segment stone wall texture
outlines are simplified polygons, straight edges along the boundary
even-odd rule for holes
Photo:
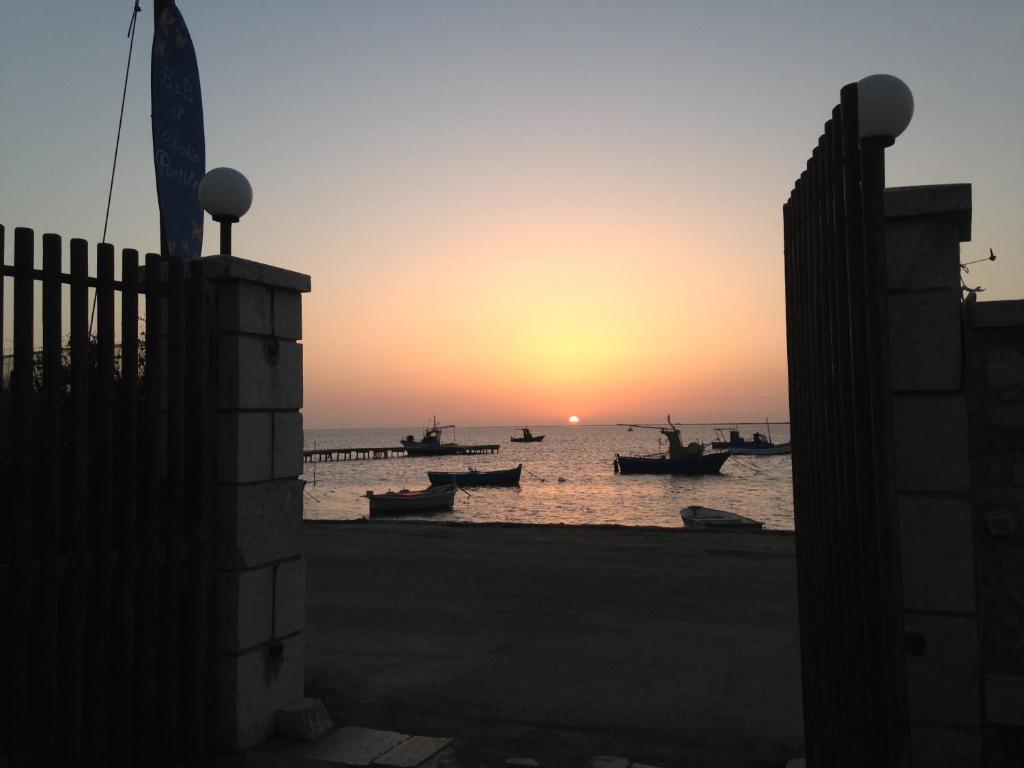
[[[907,691],[912,765],[916,768],[954,766],[1024,766],[1024,341],[1024,301],[978,302],[974,294],[962,300],[959,243],[971,239],[971,190],[968,184],[890,189],[886,194],[888,279],[896,490],[904,613],[907,629],[923,638],[923,648],[907,658]]]
[[[965,305],[966,356],[971,452],[972,502],[975,511],[974,528],[978,560],[980,645],[982,657],[985,764],[1024,765],[1024,301],[978,302],[972,296]]]
[[[896,500],[906,630],[924,638],[924,647],[907,656],[907,700],[910,723],[910,751],[913,768],[979,765],[982,751],[980,655],[977,630],[976,567],[972,517],[968,409],[964,385],[959,243],[970,238],[971,193],[969,184],[888,189],[886,193],[888,298]]]
[[[214,729],[218,753],[238,753],[265,741],[275,731],[277,710],[304,694],[305,562],[297,552],[302,520],[302,395],[301,294],[309,290],[309,277],[231,256],[215,256],[204,259],[209,291],[216,306],[216,350],[218,461],[218,499],[215,549],[214,692]]]

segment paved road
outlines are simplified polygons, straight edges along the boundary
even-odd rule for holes
[[[412,733],[459,736],[466,750],[494,757],[527,754],[547,764],[573,765],[585,755],[612,754],[666,766],[777,766],[802,753],[795,567],[791,535],[707,533],[667,529],[536,526],[480,526],[378,521],[342,524],[306,524],[302,545],[308,561],[307,689],[322,698],[341,724],[370,726]]]

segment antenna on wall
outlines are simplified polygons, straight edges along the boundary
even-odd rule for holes
[[[991,247],[990,252],[988,257],[960,263],[961,276],[960,279],[963,292],[973,295],[984,291],[985,289],[980,285],[974,288],[968,287],[963,278],[963,274],[970,274],[969,265],[990,261],[996,261],[996,255]]]

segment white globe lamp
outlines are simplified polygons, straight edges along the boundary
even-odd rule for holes
[[[892,75],[884,74],[876,74],[861,79],[857,84],[859,132],[860,138],[878,138],[890,145],[905,130],[911,121],[914,111],[914,100],[912,92],[902,80]]]
[[[230,168],[220,167],[208,171],[201,180],[198,190],[199,201],[202,206],[221,227],[220,233],[221,237],[220,249],[221,255],[231,255],[231,224],[238,222],[251,206],[253,193],[250,183],[242,173]]]

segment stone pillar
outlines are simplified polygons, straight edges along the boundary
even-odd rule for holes
[[[1024,299],[997,301],[974,301],[967,301],[967,338],[965,346],[968,402],[971,437],[972,488],[979,581],[979,606],[984,712],[984,765],[1017,765],[1024,754],[1024,562],[1024,447],[1020,444],[1024,426]],[[998,274],[998,268],[984,271],[985,276]]]
[[[923,636],[924,649],[918,654],[909,642],[907,665],[912,766],[931,767],[980,764],[981,692],[967,410],[963,374],[963,336],[958,243],[970,240],[971,192],[970,184],[893,188],[886,191],[886,232],[896,491],[906,628]]]
[[[214,256],[203,259],[216,327],[217,499],[215,540],[214,703],[212,722],[217,750],[222,753],[240,752],[273,735],[276,710],[304,693],[304,641],[305,561],[297,554],[302,518],[302,408],[301,294],[310,291],[309,276],[231,256]]]

